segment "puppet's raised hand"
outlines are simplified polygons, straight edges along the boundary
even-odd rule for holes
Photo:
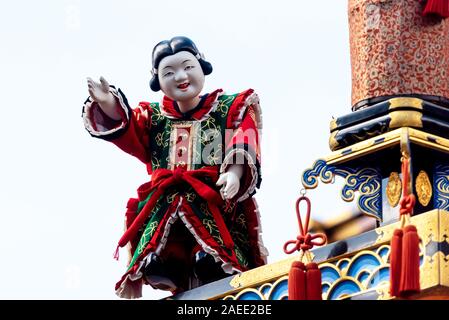
[[[106,102],[111,101],[111,97],[113,100],[113,96],[109,91],[110,84],[109,86],[109,84],[104,77],[100,77],[100,83],[93,80],[93,79],[89,77],[87,78],[88,88],[89,94],[93,100],[101,104]]]
[[[88,77],[87,79],[88,87],[88,91],[90,96],[94,101],[98,103],[101,109],[111,118],[115,120],[120,120],[121,116],[118,110],[119,107],[115,97],[109,90],[110,85],[109,84],[104,77],[100,77],[100,82],[95,82],[92,78]]]
[[[234,164],[226,172],[221,174],[216,184],[217,186],[224,185],[220,190],[223,199],[226,200],[232,199],[237,193],[240,187],[240,179],[242,175],[243,171],[243,166]]]

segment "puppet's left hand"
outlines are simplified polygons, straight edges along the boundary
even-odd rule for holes
[[[233,164],[226,172],[221,174],[216,184],[217,186],[224,185],[220,190],[223,199],[226,200],[232,199],[237,193],[240,187],[240,179],[242,175],[243,171],[243,165]]]

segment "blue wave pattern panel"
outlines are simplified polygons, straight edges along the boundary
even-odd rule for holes
[[[389,245],[383,245],[372,250],[365,250],[358,253],[352,257],[343,258],[333,262],[327,262],[319,265],[322,275],[322,280],[323,300],[335,300],[344,299],[367,290],[373,289],[389,285],[389,259],[390,249]],[[262,284],[257,288],[248,288],[241,291],[234,295],[225,296],[224,300],[288,300],[288,276],[283,276],[275,281]],[[424,261],[423,248],[421,247],[420,258],[420,264],[422,265]]]
[[[434,168],[434,183],[433,187],[434,191],[433,193],[435,208],[445,210],[449,210],[449,166],[441,164],[436,164]]]
[[[345,178],[345,183],[341,190],[341,198],[348,202],[353,201],[357,190],[360,194],[357,203],[361,211],[367,215],[375,217],[377,220],[382,221],[381,202],[381,176],[377,169],[371,168],[357,168],[339,167],[327,164],[325,160],[319,159],[314,164],[311,169],[308,169],[303,172],[302,179],[303,186],[308,189],[316,188],[319,180],[326,184],[334,182],[335,175]]]
[[[325,263],[320,265],[320,269],[322,274],[323,299],[332,300],[343,299],[361,292],[380,287],[385,285],[389,285],[390,276],[389,269],[389,259],[390,249],[389,245],[383,245],[371,251],[366,250],[358,253],[352,257],[341,259],[333,263]],[[421,246],[420,253],[420,265],[422,266],[424,259],[423,249]]]
[[[283,276],[277,280],[272,283],[266,283],[262,285],[257,289],[251,288],[245,289],[234,295],[225,296],[224,300],[288,300],[288,276]]]

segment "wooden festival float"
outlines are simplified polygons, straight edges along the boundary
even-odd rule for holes
[[[328,236],[328,245],[311,249],[308,254],[321,272],[322,300],[349,299],[449,299],[449,45],[449,5],[447,0],[422,1],[414,0],[349,0],[348,13],[349,17],[352,75],[352,112],[332,120],[330,124],[330,154],[318,159],[302,173],[302,183],[305,189],[313,189],[322,184],[343,181],[340,196],[344,201],[357,203],[359,212],[347,219],[331,218],[335,221],[321,228]],[[298,261],[298,254],[286,259],[219,280],[168,298],[171,299],[277,300],[288,299],[289,273],[293,261]],[[407,255],[406,230],[398,241],[397,232],[401,227],[417,229],[416,256],[418,287],[404,294],[390,289],[392,281],[402,281],[392,273],[405,272],[399,263],[409,263]],[[358,227],[360,219],[372,219],[374,227],[369,230]],[[392,254],[392,245],[394,241],[396,254]]]

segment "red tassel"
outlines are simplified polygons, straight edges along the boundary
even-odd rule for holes
[[[396,229],[391,239],[390,254],[390,296],[399,296],[399,286],[401,278],[401,272],[402,250],[402,245],[403,233],[401,229]]]
[[[120,247],[119,244],[116,248],[115,252],[113,256],[114,259],[118,261],[119,259],[119,251]]]
[[[403,228],[404,231],[402,249],[402,265],[400,287],[400,295],[405,297],[420,291],[419,272],[419,239],[416,227],[413,225],[408,225]]]
[[[313,246],[320,246],[325,244],[327,240],[326,236],[323,234],[316,234],[312,235],[308,232],[310,217],[310,212],[311,206],[309,198],[308,198],[303,195],[296,201],[296,210],[300,232],[296,239],[287,241],[284,245],[284,252],[290,254],[297,250],[302,252],[301,258],[305,257],[308,262],[307,268],[302,261],[294,261],[291,266],[289,273],[288,286],[289,296],[289,300],[322,300],[321,272],[316,263],[310,262],[313,260],[310,253],[307,251],[313,248]],[[307,213],[304,226],[302,222],[299,210],[299,205],[302,200],[305,200],[307,204]],[[291,249],[287,249],[290,244],[295,246]]]
[[[307,300],[322,300],[322,295],[321,272],[316,263],[312,262],[306,265],[306,288],[307,292],[306,294]]]
[[[288,300],[306,300],[306,274],[305,270],[306,270],[304,263],[298,261],[294,261],[289,272],[288,285]]]
[[[444,18],[445,18],[449,17],[449,0],[427,0],[423,13],[423,15],[432,14],[436,14]]]

